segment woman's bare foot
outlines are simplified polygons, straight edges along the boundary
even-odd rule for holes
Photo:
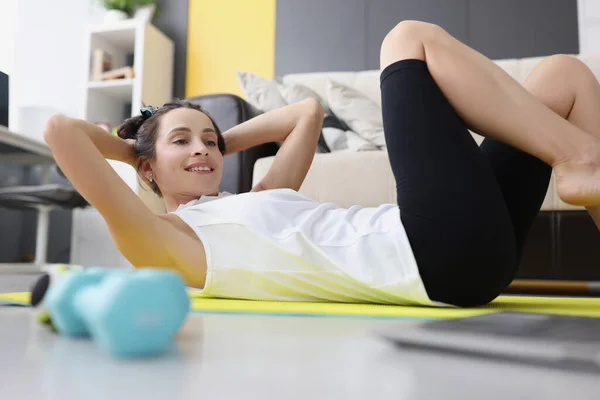
[[[596,140],[575,156],[568,158],[554,166],[557,182],[557,190],[558,194],[563,201],[572,205],[587,206],[596,206],[600,205],[600,140]]]

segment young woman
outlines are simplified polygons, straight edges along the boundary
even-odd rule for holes
[[[180,272],[188,284],[209,296],[272,300],[363,302],[402,304],[473,306],[491,302],[513,280],[528,232],[545,196],[552,170],[556,173],[558,194],[566,202],[585,206],[600,227],[600,86],[593,75],[581,62],[566,56],[553,56],[540,63],[522,86],[493,63],[434,25],[405,20],[388,33],[381,46],[381,90],[384,128],[390,162],[397,184],[398,204],[385,204],[375,208],[353,207],[346,210],[329,203],[317,203],[297,192],[312,162],[324,114],[317,101],[304,101],[259,116],[221,134],[211,119],[198,107],[181,101],[155,109],[144,109],[142,115],[126,120],[115,137],[87,122],[56,115],[48,121],[45,137],[59,166],[78,191],[102,214],[120,251],[137,267],[171,268]],[[266,177],[248,194],[219,193],[224,155],[270,141],[284,141]],[[111,169],[105,159],[123,160],[138,169],[142,179],[164,198],[168,214],[154,215]],[[467,128],[487,137],[479,148]]]

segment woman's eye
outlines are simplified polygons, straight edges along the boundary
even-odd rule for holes
[[[211,146],[215,146],[216,144],[217,143],[211,140],[209,140],[208,139],[207,144]]]
[[[184,144],[188,142],[184,139],[179,139],[173,142],[175,144]]]

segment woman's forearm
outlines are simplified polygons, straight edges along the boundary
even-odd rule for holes
[[[319,102],[313,99],[309,99],[304,101],[292,104],[260,115],[250,120],[244,122],[234,127],[223,133],[226,146],[226,154],[230,154],[245,150],[254,146],[271,142],[283,142],[300,122],[303,119],[309,119],[322,114],[322,108]]]
[[[79,128],[74,133],[79,134],[83,133],[87,135],[103,156],[107,159],[124,162],[132,165],[135,159],[135,151],[132,145],[129,144],[124,140],[116,136],[94,124],[84,120],[78,119],[69,119],[75,128]],[[69,131],[63,134],[68,135]]]

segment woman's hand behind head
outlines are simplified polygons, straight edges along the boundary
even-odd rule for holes
[[[134,168],[137,169],[138,165],[139,157],[136,150],[136,140],[134,139],[124,139],[125,143],[128,145],[129,153],[130,153],[128,157],[125,161],[126,163],[130,165]]]

